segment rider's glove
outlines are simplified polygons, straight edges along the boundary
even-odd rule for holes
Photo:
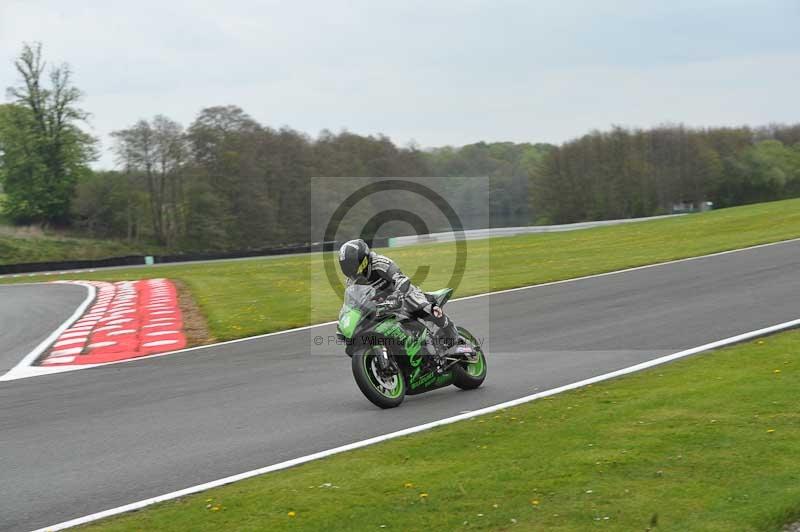
[[[395,308],[395,309],[400,307],[402,303],[402,297],[396,293],[390,295],[386,297],[385,302],[386,306],[390,308]]]

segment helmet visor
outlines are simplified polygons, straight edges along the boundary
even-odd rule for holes
[[[349,257],[345,258],[346,259],[339,262],[344,275],[353,280],[367,279],[371,272],[371,264],[368,256],[364,256],[360,262],[357,262]]]

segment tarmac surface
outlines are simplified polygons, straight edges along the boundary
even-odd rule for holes
[[[361,395],[352,378],[349,359],[338,346],[315,346],[315,338],[333,336],[332,325],[109,366],[0,383],[0,530],[23,530],[41,527],[239,473],[542,391],[730,336],[800,318],[800,241],[609,275],[452,302],[447,307],[454,320],[485,340],[489,373],[482,389],[466,392],[450,387],[406,399],[401,408],[379,411]],[[0,287],[0,317],[21,313],[16,323],[42,335],[60,319],[40,309],[52,305],[43,287]],[[74,307],[84,295],[64,292],[59,298],[74,297]],[[7,289],[19,290],[9,299]]]

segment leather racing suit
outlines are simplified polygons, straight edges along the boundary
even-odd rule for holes
[[[416,316],[426,321],[432,322],[436,327],[435,340],[442,342],[447,350],[456,344],[458,340],[458,333],[456,327],[443,312],[435,306],[420,289],[412,284],[410,278],[403,274],[394,261],[387,257],[370,251],[371,270],[368,278],[361,277],[356,281],[349,279],[347,281],[348,285],[355,284],[370,285],[376,289],[376,294],[380,297],[401,296],[402,302],[402,311],[411,316]]]

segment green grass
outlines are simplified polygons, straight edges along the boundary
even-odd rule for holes
[[[25,237],[19,236],[10,236],[13,225],[3,212],[2,205],[6,195],[0,191],[0,265],[25,263],[99,259],[131,255],[157,254],[164,251],[157,247],[150,245],[133,245],[120,241],[70,237],[53,234],[48,234]]]
[[[581,276],[793,238],[800,237],[800,199],[747,206],[655,221],[562,233],[539,234],[508,238],[469,241],[467,271],[455,297]],[[324,280],[319,255],[119,270],[77,275],[80,279],[121,280],[160,277],[180,279],[186,283],[206,316],[212,335],[220,341],[332,320],[341,302]],[[385,250],[410,275],[421,265],[429,265],[431,273],[422,285],[425,289],[438,289],[448,282],[454,263],[454,245],[435,244]],[[25,282],[75,277],[74,275],[7,279],[0,282]]]
[[[46,262],[101,259],[120,256],[149,254],[158,252],[158,247],[145,245],[133,245],[120,241],[64,237],[52,235],[46,235],[31,237],[13,237],[0,234],[0,265],[40,262]]]
[[[104,532],[138,530],[383,530],[473,530],[545,530],[568,531],[599,530],[670,530],[739,531],[778,530],[782,524],[800,517],[800,414],[797,407],[797,385],[800,380],[800,332],[795,331],[688,359],[477,418],[252,479],[101,522],[87,528]]]

